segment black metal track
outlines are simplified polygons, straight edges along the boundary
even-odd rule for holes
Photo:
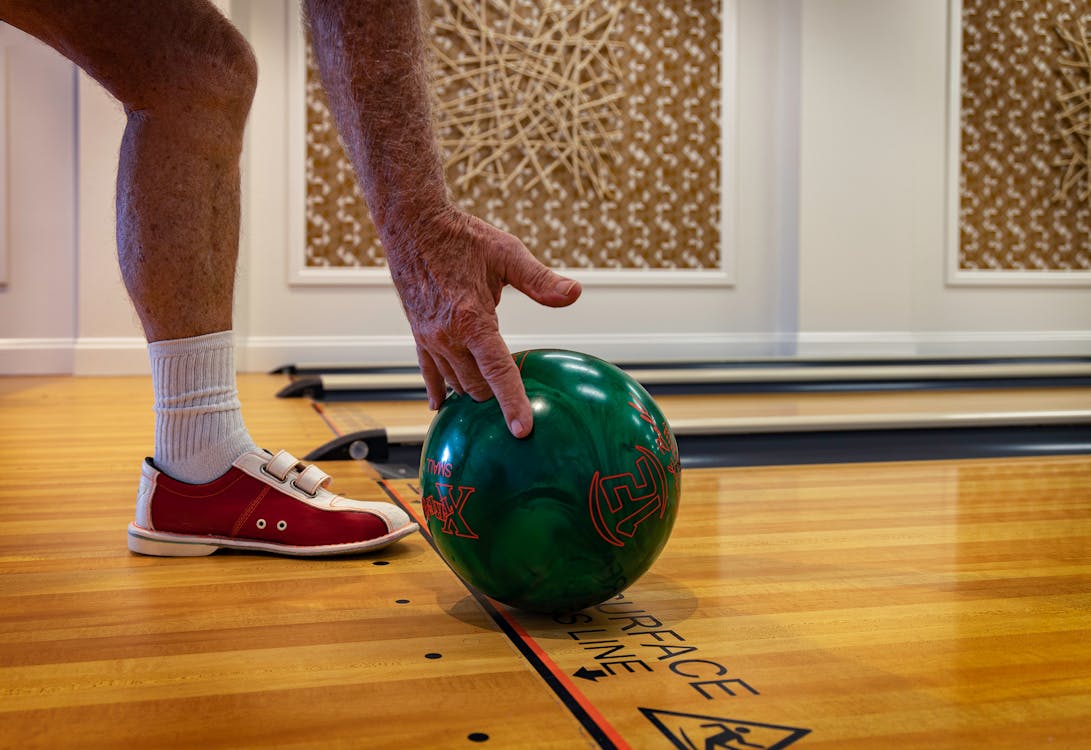
[[[683,466],[688,468],[866,462],[1018,457],[1091,453],[1091,425],[1059,425],[838,431],[818,432],[729,434],[677,436]]]

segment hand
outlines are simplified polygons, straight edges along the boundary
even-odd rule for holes
[[[503,287],[509,284],[541,304],[552,307],[569,306],[582,292],[577,281],[558,275],[537,260],[517,238],[467,214],[451,208],[432,219],[420,222],[409,230],[384,235],[392,275],[416,341],[418,357],[431,409],[438,409],[445,399],[447,383],[458,393],[468,393],[478,402],[496,396],[511,433],[520,439],[531,433],[533,416],[521,377],[500,332],[496,312]]]

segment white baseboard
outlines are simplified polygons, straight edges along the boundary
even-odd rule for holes
[[[1091,330],[1085,331],[984,332],[933,332],[917,334],[919,355],[938,356],[1082,356],[1091,355]]]
[[[912,332],[861,332],[801,332],[798,336],[797,355],[806,358],[834,358],[858,356],[881,357],[913,357],[916,353],[917,340]]]
[[[1091,356],[1091,331],[1036,331],[1028,332],[805,332],[798,335],[767,333],[714,334],[710,333],[648,333],[521,335],[506,337],[511,351],[534,348],[563,348],[586,352],[616,362],[662,362],[787,357],[838,358],[857,356],[889,357],[1078,356]],[[42,338],[32,339],[0,338],[0,375],[32,375],[63,374],[90,375],[148,374],[149,370],[145,341],[136,337],[110,338]],[[355,364],[382,363],[416,364],[415,349],[409,336],[320,336],[238,337],[237,369],[246,372],[266,372],[284,365],[303,363]]]
[[[535,348],[559,348],[580,351],[614,361],[639,362],[787,356],[792,353],[794,338],[765,333],[725,334],[594,334],[516,335],[504,337],[511,351]],[[347,364],[381,363],[386,364],[416,364],[416,349],[409,336],[386,336],[364,337],[330,336],[326,337],[251,337],[240,340],[239,359],[241,371],[268,371],[284,365],[304,363]]]
[[[1078,356],[1091,355],[1091,331],[1065,331],[909,332],[801,332],[798,337],[798,356],[813,358],[840,358],[852,356],[897,357],[929,357]]]
[[[74,371],[74,338],[7,338],[0,340],[0,375],[47,375],[70,374]]]
[[[76,340],[74,355],[74,375],[96,375],[151,374],[146,341],[140,337],[108,337],[94,338],[84,337]]]
[[[268,337],[262,336],[238,337],[237,365],[240,371],[253,372],[267,372],[286,365],[316,362],[332,364],[342,364],[367,362],[389,364],[412,364],[417,362],[413,340],[407,336],[298,336]]]

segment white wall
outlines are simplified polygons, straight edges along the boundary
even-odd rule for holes
[[[76,241],[77,279],[77,341],[75,355],[75,372],[82,374],[106,374],[118,372],[143,372],[149,367],[141,326],[127,296],[116,259],[115,212],[115,189],[119,148],[125,124],[122,106],[84,73],[79,72],[76,79],[78,135],[78,152],[76,166],[76,190],[79,204]]]
[[[957,157],[957,144],[948,142],[949,119],[958,113],[948,109],[949,17],[958,10],[945,0],[825,0],[803,4],[802,24],[801,209],[800,252],[800,352],[818,354],[862,352],[916,354],[1088,352],[1091,348],[1091,292],[1087,287],[1010,284],[997,277],[993,286],[948,284],[948,199],[957,199],[948,169],[949,145]]]
[[[685,358],[790,354],[875,354],[1091,352],[1091,289],[954,286],[947,284],[947,148],[948,5],[946,0],[737,0],[737,77],[733,102],[725,101],[723,123],[737,134],[735,149],[724,149],[736,183],[727,211],[735,220],[726,237],[734,286],[589,285],[580,304],[566,311],[542,311],[513,292],[501,304],[501,324],[512,348],[551,345],[571,346],[618,359]],[[0,289],[0,372],[139,372],[147,368],[139,327],[123,293],[114,257],[113,183],[123,118],[115,102],[53,52],[4,28],[7,50],[10,283]],[[236,320],[242,368],[258,370],[293,361],[410,361],[414,355],[406,324],[390,286],[290,285],[290,38],[294,0],[232,0],[231,14],[255,47],[261,71],[243,164],[244,211]]]
[[[7,245],[6,283],[0,286],[0,373],[71,372],[75,331],[75,120],[73,68],[50,49],[9,27],[0,25],[0,45],[5,61],[0,88],[6,119],[0,130],[7,140],[0,147],[5,153],[6,175],[0,174],[5,186],[7,222],[0,228]]]

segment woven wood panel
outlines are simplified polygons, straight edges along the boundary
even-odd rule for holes
[[[518,236],[544,262],[556,268],[705,270],[720,268],[719,3],[706,0],[583,0],[573,3],[543,3],[532,0],[439,0],[427,6],[434,40],[437,132],[447,158],[446,171],[453,198],[466,210]],[[306,216],[307,267],[380,267],[386,260],[342,148],[308,50],[306,85]]]
[[[960,230],[960,269],[1058,271],[1091,269],[1091,199],[1088,169],[1091,104],[1091,64],[1088,40],[1091,36],[1091,9],[1086,0],[963,0],[962,43]]]

